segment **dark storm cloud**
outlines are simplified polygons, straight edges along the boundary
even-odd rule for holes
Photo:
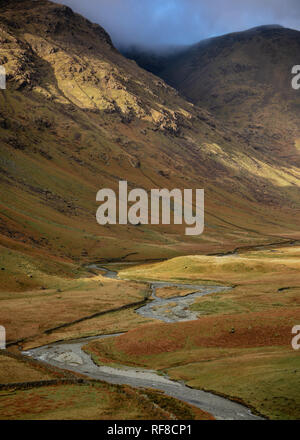
[[[230,32],[237,31],[264,24],[278,24],[300,30],[300,0],[249,0],[245,1],[237,0],[85,0],[60,0],[60,2],[68,5],[94,22],[98,23],[108,31],[117,46],[126,46],[134,44],[147,46],[189,44],[194,43],[205,38]]]

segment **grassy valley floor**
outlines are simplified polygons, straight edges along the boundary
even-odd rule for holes
[[[299,391],[300,379],[300,362],[299,353],[291,347],[292,327],[300,322],[299,296],[300,288],[299,265],[300,248],[296,246],[282,248],[274,248],[221,257],[194,256],[177,258],[159,263],[127,268],[120,271],[120,276],[136,280],[151,279],[179,281],[199,284],[203,280],[212,280],[231,285],[232,289],[223,293],[217,293],[197,299],[191,308],[198,313],[198,320],[168,324],[153,322],[138,327],[119,337],[91,342],[85,348],[101,364],[121,364],[152,368],[169,375],[172,379],[183,380],[190,386],[212,391],[243,402],[265,416],[274,419],[299,419],[300,397]]]

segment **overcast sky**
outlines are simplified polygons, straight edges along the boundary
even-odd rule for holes
[[[192,44],[206,38],[230,32],[238,31],[264,24],[280,24],[284,26],[300,30],[300,0],[153,0],[61,0],[59,2],[70,6],[73,10],[82,14],[92,21],[97,23],[104,27],[111,37],[116,46],[144,45],[148,46]]]

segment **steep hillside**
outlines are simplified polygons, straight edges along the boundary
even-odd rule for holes
[[[275,25],[254,28],[244,32],[234,33],[211,39],[201,42],[167,59],[162,60],[162,66],[159,75],[176,88],[193,103],[200,105],[241,130],[244,141],[254,146],[257,151],[262,151],[274,155],[291,164],[299,163],[299,148],[300,130],[299,121],[300,93],[292,88],[291,84],[292,76],[291,71],[293,66],[299,64],[300,40],[300,32]]]
[[[104,259],[120,258],[139,259],[160,258],[198,252],[220,252],[237,246],[278,241],[296,237],[299,229],[299,170],[294,147],[294,163],[273,155],[271,149],[258,149],[257,144],[204,109],[185,100],[161,79],[138,67],[136,63],[125,58],[114,48],[108,35],[100,26],[93,24],[67,7],[46,1],[1,1],[0,16],[1,39],[0,59],[7,72],[7,90],[0,90],[0,173],[1,195],[0,203],[1,289],[21,289],[37,287],[29,275],[35,265],[43,272],[56,273],[59,264],[63,273],[70,273],[69,265]],[[205,233],[197,238],[184,236],[184,226],[99,226],[96,222],[96,192],[105,186],[116,190],[121,179],[128,180],[130,188],[204,188],[206,200],[205,215]]]

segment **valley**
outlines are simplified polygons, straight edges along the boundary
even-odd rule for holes
[[[299,318],[299,247],[293,246],[265,249],[225,256],[201,256],[182,257],[159,263],[140,265],[112,264],[108,266],[111,270],[92,265],[96,278],[116,283],[122,277],[134,281],[123,281],[124,285],[135,282],[135,287],[146,289],[148,298],[146,306],[135,305],[131,309],[109,312],[105,315],[95,317],[30,338],[22,344],[25,354],[57,367],[77,372],[87,377],[114,383],[153,388],[163,391],[168,395],[193,404],[217,418],[242,418],[243,410],[237,408],[237,413],[230,413],[227,400],[219,402],[212,396],[219,395],[241,403],[259,415],[269,418],[297,418],[299,406],[297,386],[299,373],[298,353],[291,347],[291,330]],[[157,297],[159,291],[168,287],[186,292],[185,296],[170,296],[164,299]],[[173,380],[186,383],[187,387],[213,392],[213,395],[199,394],[199,398],[190,388],[180,390],[174,385]],[[224,372],[229,369],[235,374],[235,382],[231,381]],[[214,281],[205,276],[205,268],[212,275],[215,267]],[[148,288],[146,283],[151,283],[152,299]],[[119,278],[114,277],[118,266]],[[246,409],[245,418],[251,414]],[[165,305],[164,311],[158,308]]]
[[[6,329],[6,349],[0,352],[0,419],[181,420],[248,419],[299,420],[300,353],[291,346],[292,328],[300,323],[300,219],[299,93],[291,87],[291,65],[299,64],[300,32],[279,26],[264,26],[213,38],[162,57],[138,51],[120,53],[104,28],[63,5],[45,0],[10,0],[0,3],[0,63],[6,70],[6,89],[0,91],[0,325]],[[124,223],[97,221],[100,190],[109,189],[117,195],[121,182],[127,182],[124,197],[136,188],[148,199],[154,189],[204,191],[204,230],[189,236],[185,222],[152,222],[148,210],[143,221],[128,222],[127,211],[116,201],[113,215]],[[197,214],[197,203],[191,202],[191,216]],[[172,202],[169,213],[176,213]]]

